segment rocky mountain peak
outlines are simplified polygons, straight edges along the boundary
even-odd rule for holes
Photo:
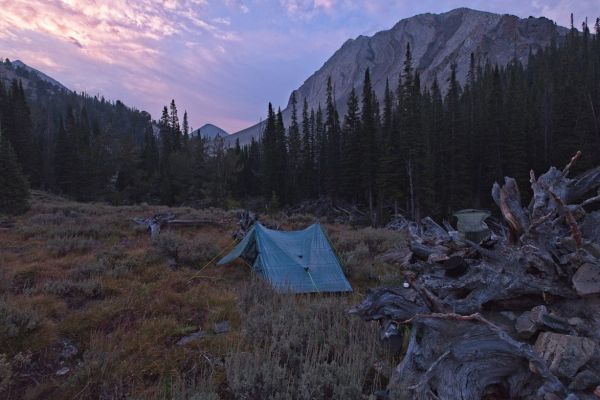
[[[451,64],[457,64],[457,78],[462,85],[466,80],[472,53],[481,64],[487,63],[505,65],[514,60],[526,63],[530,52],[535,52],[549,45],[553,37],[564,35],[568,29],[557,26],[547,18],[521,18],[511,15],[504,15],[464,8],[458,8],[442,14],[421,14],[401,20],[390,29],[378,32],[372,36],[360,36],[346,41],[321,68],[308,78],[295,92],[299,104],[306,98],[310,108],[325,104],[327,79],[331,76],[335,91],[335,100],[341,117],[345,112],[345,105],[349,94],[353,87],[359,92],[365,71],[369,67],[373,87],[378,96],[382,96],[387,79],[394,88],[402,71],[407,44],[411,46],[414,68],[420,75],[422,84],[429,86],[437,78],[442,90],[446,90]],[[232,144],[238,137],[241,144],[249,143],[250,139],[259,135],[263,124],[258,124],[227,137]],[[285,124],[289,123],[291,111],[289,103],[283,114]]]

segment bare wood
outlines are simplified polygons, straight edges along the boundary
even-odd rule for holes
[[[569,162],[562,171],[563,177],[566,177],[576,162],[577,162],[581,155],[581,151],[577,151],[577,153],[573,156]]]

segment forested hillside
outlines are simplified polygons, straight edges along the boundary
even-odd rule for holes
[[[530,55],[527,68],[515,61],[506,66],[476,64],[473,54],[466,84],[462,87],[457,81],[455,65],[449,77],[437,77],[448,80],[448,93],[441,92],[437,81],[422,91],[418,72],[413,67],[410,48],[406,49],[403,72],[398,87],[388,87],[383,98],[377,98],[372,90],[368,68],[365,73],[362,93],[353,92],[348,100],[346,116],[338,116],[329,83],[327,103],[315,110],[297,107],[286,137],[280,114],[269,108],[266,130],[263,135],[261,169],[256,167],[252,187],[262,187],[263,196],[276,195],[284,204],[322,195],[370,206],[380,216],[398,207],[414,217],[422,215],[446,215],[454,210],[466,207],[488,207],[491,203],[489,189],[492,183],[506,175],[516,177],[523,190],[527,187],[529,169],[544,170],[550,165],[561,165],[579,149],[585,153],[579,168],[585,169],[600,163],[600,39],[584,25],[582,33],[573,28],[560,48],[554,41],[546,50]],[[255,161],[246,161],[246,165],[256,165]],[[248,151],[241,159],[250,159]],[[596,22],[596,33],[600,28],[600,22]]]
[[[23,67],[21,63],[5,60],[0,66],[0,125],[2,135],[9,139],[19,162],[32,187],[65,194],[80,200],[105,199],[111,193],[116,173],[126,165],[131,152],[135,153],[144,140],[145,135],[152,132],[151,117],[148,113],[127,107],[121,101],[111,102],[101,97],[70,91],[52,81],[43,78]]]
[[[82,200],[106,200],[117,204],[143,202],[169,204],[277,206],[293,204],[325,195],[337,202],[352,202],[371,210],[373,222],[382,223],[390,213],[400,210],[415,218],[425,214],[441,216],[463,207],[487,207],[491,202],[489,187],[505,175],[514,176],[525,191],[529,167],[539,172],[551,165],[561,165],[579,149],[584,153],[578,168],[585,169],[600,163],[600,39],[584,25],[582,32],[572,29],[562,44],[553,43],[546,49],[530,55],[527,67],[516,61],[506,66],[478,64],[474,53],[464,88],[457,81],[457,69],[454,65],[449,76],[438,76],[431,86],[423,89],[412,60],[410,47],[406,48],[404,67],[397,87],[387,87],[383,98],[376,97],[366,68],[362,92],[351,92],[344,115],[338,114],[330,82],[327,89],[327,103],[310,110],[304,99],[293,99],[293,114],[290,126],[284,126],[282,116],[269,105],[267,123],[260,142],[225,149],[222,140],[210,141],[188,135],[187,114],[180,123],[174,100],[161,116],[158,136],[152,129],[150,115],[103,99],[62,91],[50,95],[40,80],[36,96],[16,80],[0,89],[2,131],[10,140],[30,184]],[[447,93],[440,90],[442,80],[447,81]],[[598,20],[594,31],[600,31]]]

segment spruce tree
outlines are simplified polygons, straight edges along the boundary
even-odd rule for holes
[[[374,208],[375,200],[375,193],[377,177],[378,158],[377,139],[377,127],[375,101],[371,84],[369,68],[367,68],[364,75],[361,114],[361,134],[362,150],[361,175],[363,192],[368,205],[372,223],[375,222]]]
[[[29,207],[29,192],[28,183],[17,160],[16,155],[8,138],[3,135],[0,126],[0,213],[7,214],[19,214],[25,212]]]
[[[160,199],[162,204],[171,205],[174,203],[175,196],[172,181],[172,169],[171,165],[172,159],[172,154],[174,153],[176,144],[175,143],[171,124],[172,120],[169,115],[166,105],[163,109],[161,118],[159,122],[160,149],[159,178],[159,187]]]
[[[286,182],[288,189],[288,201],[293,204],[299,200],[300,192],[300,177],[302,165],[302,141],[300,133],[300,128],[298,123],[297,110],[297,104],[296,93],[293,91],[291,98],[291,104],[292,110],[290,126],[288,132],[288,178]]]
[[[325,178],[326,192],[335,199],[338,195],[338,190],[340,182],[340,167],[341,155],[340,132],[339,120],[337,111],[334,100],[333,87],[331,77],[328,77],[327,84],[326,107],[325,138],[326,163],[325,168],[326,174]]]
[[[302,191],[304,195],[309,197],[314,194],[312,190],[313,186],[312,184],[314,180],[314,137],[308,110],[308,104],[306,98],[304,98],[302,116],[302,171],[301,175],[302,179]]]
[[[174,98],[170,104],[169,124],[172,137],[173,146],[174,150],[178,150],[181,148],[182,140],[181,128],[179,122],[178,113]]]
[[[314,127],[315,149],[314,153],[315,157],[316,170],[315,174],[316,174],[314,182],[316,195],[320,197],[320,196],[324,195],[324,187],[326,172],[326,134],[323,119],[323,112],[319,103],[315,116],[313,125]]]
[[[341,133],[342,153],[341,158],[341,186],[342,192],[345,198],[355,203],[359,201],[362,187],[361,174],[361,164],[359,161],[362,155],[361,146],[361,127],[360,120],[359,101],[354,88],[352,88],[347,104],[347,109]]]

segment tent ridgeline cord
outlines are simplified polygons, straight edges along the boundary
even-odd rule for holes
[[[316,293],[320,293],[320,292],[317,286],[316,285],[315,281],[314,281],[312,276],[309,270],[305,271],[307,272],[315,289],[318,292]]]
[[[324,229],[320,228],[323,233],[329,244],[332,248],[333,249],[336,256],[341,267],[341,258],[335,246],[334,246],[327,233]]]
[[[228,244],[225,248],[212,259],[210,261],[197,271],[197,273],[189,280],[192,280],[203,270],[210,265],[219,257],[234,245],[235,245],[238,240],[237,239],[233,239],[233,241]]]

